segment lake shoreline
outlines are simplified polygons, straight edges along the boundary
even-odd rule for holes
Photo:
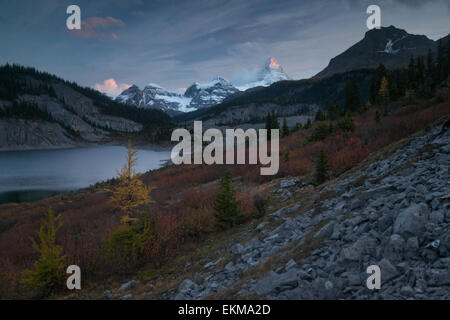
[[[46,146],[28,146],[30,145],[22,146],[0,147],[0,153],[4,152],[19,151],[33,151],[37,150],[41,151],[52,150],[62,150],[66,149],[87,148],[92,148],[106,146],[122,146],[127,147],[128,142],[116,141],[109,141],[111,142],[99,143],[94,143],[82,142],[74,144],[69,144]],[[173,145],[169,143],[162,144],[146,143],[138,143],[133,143],[133,147],[135,147],[141,150],[162,151],[170,151]]]
[[[74,147],[61,146],[61,148],[5,151],[0,153],[0,203],[33,201],[53,195],[86,188],[109,180],[117,176],[117,172],[123,165],[127,154],[126,145],[119,143],[110,143],[98,145],[85,145]],[[153,145],[145,144],[137,146],[138,152],[136,166],[136,172],[143,173],[161,168],[170,164],[170,151],[165,148],[156,149]]]

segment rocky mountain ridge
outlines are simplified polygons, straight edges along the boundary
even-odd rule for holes
[[[331,76],[335,74],[362,68],[376,68],[381,64],[390,69],[398,68],[407,66],[410,60],[411,56],[418,57],[427,55],[429,49],[436,52],[437,46],[437,42],[430,39],[423,35],[415,35],[407,33],[405,30],[397,28],[393,26],[379,28],[367,31],[363,39],[339,55],[330,60],[329,65],[323,70],[312,78],[323,78]],[[449,36],[442,39],[444,46]]]

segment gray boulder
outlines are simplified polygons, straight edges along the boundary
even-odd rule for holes
[[[394,223],[394,233],[401,235],[404,237],[414,236],[419,235],[425,230],[424,226],[427,220],[429,212],[427,205],[423,204],[413,205],[406,209],[401,212],[396,219]]]

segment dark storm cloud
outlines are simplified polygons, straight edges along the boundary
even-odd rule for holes
[[[329,59],[338,54],[362,38],[367,30],[365,25],[367,4],[379,3],[382,8],[382,25],[393,24],[412,32],[425,34],[433,38],[446,35],[450,28],[446,8],[449,1],[431,0],[414,1],[408,0],[359,1],[353,0],[319,0],[313,1],[291,0],[277,1],[271,0],[192,0],[188,1],[168,0],[131,0],[93,1],[81,0],[77,2],[81,9],[83,29],[79,32],[69,31],[65,28],[66,8],[73,2],[52,0],[36,1],[12,1],[0,0],[1,16],[9,20],[1,19],[0,36],[4,45],[0,53],[0,64],[8,61],[31,65],[85,85],[103,87],[121,88],[132,83],[142,86],[149,82],[155,82],[172,89],[184,88],[194,81],[206,81],[218,75],[234,79],[243,78],[262,64],[267,57],[275,56],[293,78],[301,78],[311,76],[327,65]]]

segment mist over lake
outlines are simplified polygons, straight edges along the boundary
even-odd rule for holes
[[[49,150],[12,151],[0,152],[0,203],[30,201],[60,193],[87,187],[98,182],[112,178],[116,175],[117,170],[124,166],[127,149],[122,146],[102,146],[81,148]],[[161,167],[165,160],[170,159],[170,151],[139,150],[137,156],[136,171],[141,173]]]

